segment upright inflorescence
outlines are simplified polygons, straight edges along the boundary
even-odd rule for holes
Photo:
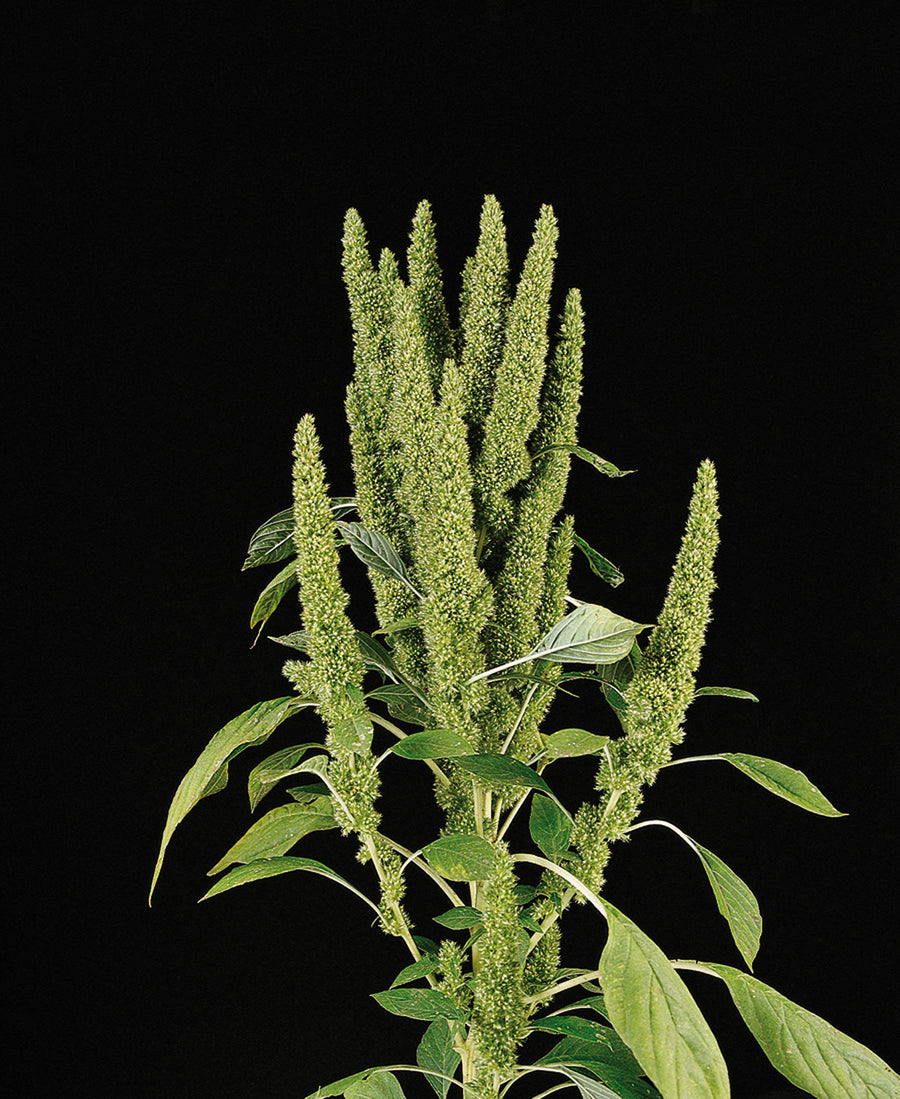
[[[660,616],[649,637],[646,649],[625,693],[626,708],[624,716],[625,736],[611,746],[608,758],[598,769],[597,787],[603,795],[599,805],[585,805],[578,811],[573,839],[582,859],[580,874],[587,885],[596,892],[601,888],[610,843],[622,837],[639,812],[644,787],[653,783],[660,768],[669,761],[672,747],[683,739],[683,720],[695,693],[695,677],[710,616],[710,603],[715,584],[713,566],[718,543],[718,513],[715,468],[707,459],[700,465],[691,500],[687,523]]]

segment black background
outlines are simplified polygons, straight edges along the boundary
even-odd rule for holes
[[[250,533],[289,501],[291,433],[301,413],[315,413],[335,495],[352,492],[341,401],[351,368],[350,326],[340,275],[341,220],[349,205],[360,208],[373,247],[403,252],[416,202],[432,201],[449,297],[475,241],[482,195],[495,192],[506,213],[513,266],[518,271],[540,203],[553,203],[561,228],[554,315],[568,286],[580,286],[588,318],[582,443],[635,474],[614,482],[576,466],[568,503],[585,535],[627,574],[615,593],[578,565],[572,591],[644,622],[659,610],[698,461],[717,461],[723,510],[719,586],[700,682],[752,689],[761,704],[709,698],[691,710],[686,754],[742,750],[803,769],[848,816],[834,821],[801,812],[718,763],[665,771],[648,797],[646,814],[671,820],[727,861],[757,892],[766,925],[755,974],[896,1063],[896,639],[897,197],[889,116],[897,96],[895,5],[740,3],[353,3],[316,5],[32,4],[14,27],[19,93],[5,104],[20,183],[13,212],[12,321],[24,320],[10,423],[10,660],[27,655],[12,687],[9,879],[16,922],[11,992],[26,1095],[297,1096],[366,1065],[413,1060],[419,1025],[387,1016],[370,999],[406,962],[399,944],[370,928],[366,909],[325,879],[293,874],[196,905],[210,867],[249,823],[242,780],[261,752],[238,759],[229,790],[200,804],[175,835],[152,910],[145,897],[168,802],[179,780],[216,729],[257,700],[283,695],[282,650],[264,641],[250,651],[249,610],[270,573],[239,572]],[[615,853],[605,894],[674,956],[740,963],[695,857],[669,832],[653,828]],[[689,980],[728,1056],[736,1099],[775,1093],[779,1083],[720,988]],[[429,787],[397,765],[411,800],[387,805],[389,822],[414,847],[437,821],[411,799]],[[575,910],[566,963],[595,965],[603,936],[598,919]],[[596,698],[587,692],[556,710],[560,723],[611,731]],[[367,874],[330,832],[304,846],[364,886]],[[360,626],[371,624],[361,575],[347,573]],[[590,775],[567,773],[572,800],[590,791]],[[268,632],[295,629],[293,600]]]

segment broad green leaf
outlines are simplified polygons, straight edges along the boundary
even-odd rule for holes
[[[293,540],[294,521],[293,508],[288,508],[271,517],[256,530],[252,536],[242,570],[273,563],[293,555],[295,551]]]
[[[570,1036],[565,1037],[546,1054],[535,1062],[536,1066],[550,1066],[587,1069],[604,1083],[615,1088],[615,1094],[623,1099],[659,1099],[660,1093],[643,1075],[643,1071],[631,1052],[614,1030],[608,1030],[604,1045]]]
[[[408,685],[392,683],[381,687],[376,688],[366,694],[367,699],[374,698],[385,703],[389,714],[393,717],[411,724],[427,725],[433,721],[433,717],[429,716],[429,711],[414,691]]]
[[[470,906],[456,906],[438,916],[432,917],[434,922],[451,929],[468,929],[475,926],[481,922],[483,918],[482,912],[478,909]]]
[[[299,870],[305,870],[327,878],[342,885],[361,899],[378,914],[379,907],[354,886],[327,866],[315,860],[291,856],[282,856],[274,858],[258,860],[231,870],[210,889],[200,900],[203,901],[228,890],[257,880]]]
[[[437,1018],[429,1025],[417,1049],[417,1064],[424,1069],[432,1069],[446,1077],[453,1077],[461,1061],[460,1055],[454,1048],[451,1028],[445,1019]],[[449,1080],[437,1076],[429,1075],[425,1077],[441,1099],[446,1099],[450,1084]]]
[[[448,880],[455,881],[478,881],[487,880],[493,871],[496,859],[496,853],[490,843],[481,837],[471,834],[458,834],[442,837],[423,848],[423,852],[430,865]]]
[[[759,698],[750,692],[735,688],[710,686],[697,689],[694,698],[708,696],[722,696],[748,700],[759,702]]]
[[[735,943],[748,966],[752,970],[754,960],[759,949],[762,926],[762,920],[757,900],[745,882],[716,855],[696,842],[690,842],[701,859],[714,893],[719,911],[728,923]]]
[[[388,540],[380,534],[369,530],[360,523],[337,522],[336,525],[344,541],[358,558],[370,569],[400,581],[421,599],[421,594],[410,581],[404,563]]]
[[[422,623],[420,619],[412,617],[409,617],[394,621],[385,626],[373,631],[371,636],[386,635],[391,635],[411,629],[421,627]]]
[[[698,843],[680,829],[666,821],[650,822],[664,825],[676,834],[698,855],[712,887],[719,911],[729,925],[735,943],[748,966],[752,970],[753,961],[758,953],[762,928],[762,919],[756,898],[745,882],[716,855]]]
[[[248,792],[251,811],[255,809],[264,796],[268,793],[281,778],[293,773],[293,769],[306,752],[313,748],[323,749],[323,745],[318,742],[307,742],[307,743],[286,748],[272,754],[254,768],[248,778]]]
[[[351,1084],[344,1092],[345,1099],[405,1099],[402,1089],[395,1075],[389,1071],[382,1071],[375,1074],[358,1079]]]
[[[636,635],[649,626],[623,618],[606,608],[595,604],[581,603],[552,628],[527,655],[480,673],[470,679],[470,683],[506,670],[519,664],[539,659],[553,663],[612,664],[627,656],[632,649]]]
[[[447,758],[472,755],[472,746],[463,737],[449,730],[443,729],[432,729],[412,734],[391,747],[393,753],[404,758],[422,760]]]
[[[220,873],[233,863],[249,863],[259,859],[266,859],[285,854],[297,841],[310,832],[318,830],[327,830],[338,826],[332,814],[332,804],[329,797],[321,797],[308,804],[290,803],[272,810],[253,825],[207,873],[211,876]]]
[[[415,682],[405,675],[396,664],[390,651],[371,636],[362,631],[356,631],[357,642],[367,668],[378,670],[384,674],[396,684],[402,684],[411,691],[419,701],[427,705],[427,699]]]
[[[532,838],[541,851],[551,860],[557,860],[568,851],[572,825],[555,802],[536,794],[532,803],[529,826]]]
[[[328,1085],[322,1085],[306,1099],[331,1099],[336,1096],[343,1096],[347,1088],[355,1082],[363,1079],[373,1070],[367,1069],[343,1078]]]
[[[258,598],[251,614],[250,624],[251,628],[259,624],[263,625],[273,613],[283,598],[297,583],[297,576],[294,562],[291,562],[276,575],[263,590]]]
[[[599,971],[609,1018],[616,1030],[630,1048],[645,1072],[667,1099],[728,1099],[730,1092],[726,1065],[712,1032],[683,982],[659,947],[630,920],[604,900],[610,935],[600,958]]]
[[[286,635],[278,636],[269,636],[269,640],[302,652],[306,654],[310,654],[310,638],[307,631],[299,630]]]
[[[553,759],[598,754],[609,742],[609,737],[596,735],[586,730],[577,728],[566,728],[550,734],[547,740],[548,758]]]
[[[575,608],[550,630],[538,643],[529,655],[529,659],[541,658],[556,663],[612,664],[630,653],[636,634],[649,627],[624,618],[602,606],[585,603]]]
[[[555,796],[543,778],[531,767],[509,756],[488,753],[457,757],[454,762],[457,766],[491,786],[511,786],[538,789],[555,800]]]
[[[273,563],[293,555],[295,551],[293,541],[294,519],[292,508],[288,508],[273,516],[260,526],[252,536],[242,570]],[[332,516],[337,519],[356,509],[356,501],[352,498],[335,498],[330,501]]]
[[[422,1020],[433,1020],[437,1018],[457,1019],[461,1017],[460,1011],[449,997],[443,993],[429,989],[392,989],[371,995],[388,1012],[401,1016]]]
[[[417,961],[405,967],[395,978],[390,987],[394,988],[411,983],[421,977],[434,973],[438,967],[438,962],[436,956],[432,954],[426,954]]]
[[[577,444],[562,443],[553,445],[535,455],[536,458],[552,450],[564,450],[587,462],[604,474],[611,477],[620,477],[636,471],[632,470],[620,470],[616,466],[587,449]]]
[[[756,978],[725,965],[701,963],[723,979],[742,1017],[774,1067],[792,1083],[819,1099],[898,1099],[900,1095],[900,1076],[872,1051],[836,1029],[826,1021],[794,1003]]]
[[[295,697],[284,697],[258,703],[234,719],[217,732],[180,783],[170,806],[150,889],[149,902],[152,897],[170,839],[175,829],[202,797],[220,790],[227,784],[227,763],[248,746],[263,743],[279,725],[298,710],[311,704]]]
[[[747,754],[721,753],[707,758],[722,758],[771,792],[813,813],[834,817],[848,815],[837,810],[809,780],[803,773],[774,760]]]
[[[625,1076],[601,1062],[587,1058],[557,1062],[541,1059],[536,1065],[563,1075],[577,1086],[581,1099],[658,1099],[660,1093],[645,1081]],[[596,1075],[590,1077],[576,1071],[576,1067],[586,1069]]]
[[[593,573],[599,576],[613,587],[619,586],[624,580],[624,576],[618,568],[595,550],[583,539],[576,534],[573,539],[575,545],[585,556]]]

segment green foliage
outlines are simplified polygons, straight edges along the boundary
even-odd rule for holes
[[[695,684],[713,593],[719,510],[714,466],[701,463],[666,598],[654,625],[638,623],[597,602],[572,597],[567,583],[574,549],[584,555],[601,592],[623,584],[624,574],[581,536],[562,509],[570,462],[576,457],[607,478],[627,473],[577,442],[584,332],[580,293],[568,291],[554,340],[549,333],[557,224],[551,208],[542,207],[520,277],[512,286],[501,207],[491,195],[484,202],[477,245],[463,272],[457,327],[448,307],[430,207],[423,201],[415,212],[404,280],[396,257],[386,249],[374,265],[361,217],[350,209],[344,224],[343,268],[352,322],[355,370],[346,399],[356,495],[330,497],[313,417],[302,416],[294,438],[293,505],[263,523],[252,537],[243,568],[279,566],[252,609],[251,627],[263,626],[293,588],[299,592],[302,628],[271,640],[294,651],[283,669],[296,694],[255,705],[218,732],[182,781],[168,810],[151,895],[172,833],[198,801],[227,785],[229,761],[302,711],[315,709],[322,725],[258,761],[247,780],[251,811],[280,788],[289,800],[264,812],[211,868],[220,877],[202,900],[246,884],[300,870],[324,877],[370,907],[381,930],[407,949],[391,987],[371,995],[387,1012],[426,1023],[412,1064],[383,1064],[320,1088],[313,1095],[356,1099],[403,1099],[402,1075],[422,1076],[441,1099],[460,1087],[466,1099],[497,1099],[525,1077],[594,1099],[727,1099],[729,1074],[715,1038],[680,973],[694,971],[720,978],[775,1069],[814,1096],[899,1099],[900,1079],[878,1056],[750,975],[725,964],[675,961],[603,896],[606,867],[618,841],[654,824],[674,832],[697,857],[740,957],[752,969],[763,923],[751,888],[721,858],[668,821],[641,819],[644,796],[661,769],[699,760],[724,760],[769,792],[822,817],[843,816],[799,770],[750,754],[677,755],[689,704],[710,695],[757,701],[749,691]],[[440,834],[415,851],[384,832],[380,807],[381,788],[395,782],[405,798],[420,797],[407,776],[419,766],[445,816]],[[358,885],[318,861],[289,853],[312,831],[332,829],[355,838],[368,881]],[[580,970],[560,965],[566,913],[572,901],[591,905],[607,928]],[[341,553],[354,554],[367,568],[379,627],[370,634],[353,627],[341,576]],[[541,729],[555,694],[575,687],[604,702],[594,728]],[[410,874],[423,874],[441,894],[430,917],[440,942],[415,933],[402,901]],[[595,779],[596,797],[575,805],[556,778],[566,767],[580,767]]]

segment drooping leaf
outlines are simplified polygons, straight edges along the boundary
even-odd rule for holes
[[[282,749],[266,758],[251,771],[248,780],[248,792],[251,811],[255,809],[264,796],[273,789],[274,785],[282,778],[293,773],[293,769],[306,752],[313,748],[323,749],[323,744],[316,742],[309,742]]]
[[[272,810],[253,825],[207,873],[210,877],[221,872],[233,863],[249,863],[259,859],[266,859],[285,854],[299,839],[313,831],[338,827],[333,815],[331,799],[326,796],[307,804],[291,803]]]
[[[336,525],[344,541],[358,558],[370,569],[400,581],[412,591],[416,596],[421,598],[421,594],[410,581],[403,561],[388,540],[380,534],[369,530],[361,524],[357,523],[338,522]]]
[[[900,1095],[900,1076],[872,1051],[836,1029],[826,1021],[794,1003],[756,978],[725,965],[701,963],[722,978],[746,1024],[775,1068],[792,1083],[819,1099],[898,1099]]]
[[[250,623],[251,628],[265,623],[273,613],[284,597],[297,583],[297,576],[295,566],[292,561],[276,575],[263,590],[258,598],[251,614]]]
[[[609,742],[609,737],[596,735],[586,730],[577,728],[566,728],[550,734],[547,740],[547,754],[550,759],[567,758],[598,754]]]
[[[433,1020],[437,1018],[454,1019],[462,1018],[460,1011],[449,997],[439,991],[428,989],[390,989],[386,991],[372,994],[373,998],[388,1012],[401,1016],[422,1020]]]
[[[758,702],[759,700],[755,695],[748,691],[735,688],[710,686],[700,688],[695,691],[695,698],[707,696],[722,696],[748,700]]]
[[[468,756],[472,754],[472,746],[460,735],[445,729],[431,729],[409,735],[390,748],[393,753],[404,758],[422,760]]]
[[[480,779],[490,786],[510,786],[531,788],[540,790],[555,800],[555,796],[543,778],[531,767],[509,756],[497,754],[486,753],[458,757],[454,760],[457,766]]]
[[[294,697],[283,697],[258,703],[231,721],[215,735],[182,780],[170,805],[150,889],[149,901],[151,900],[169,842],[175,829],[201,798],[224,788],[227,782],[227,763],[248,746],[263,743],[289,716],[311,703]]]
[[[259,860],[232,869],[211,888],[200,900],[204,901],[216,895],[236,887],[258,880],[298,870],[305,870],[327,878],[338,883],[360,898],[378,914],[379,907],[348,881],[325,865],[315,860],[293,856],[281,856],[273,858]]]
[[[493,871],[496,859],[496,852],[488,841],[474,834],[455,834],[443,837],[424,847],[423,852],[430,865],[448,880],[455,881],[480,881],[487,880]]]
[[[542,454],[552,450],[564,450],[585,461],[601,472],[611,477],[620,477],[636,471],[632,470],[620,470],[613,464],[580,445],[567,443],[559,443],[549,447],[534,456],[537,458]]]
[[[532,802],[529,825],[532,838],[541,851],[551,860],[557,860],[568,851],[570,841],[572,825],[555,802],[545,797],[536,794]]]
[[[726,1065],[713,1034],[692,997],[669,961],[657,945],[630,920],[604,900],[610,934],[601,956],[599,968],[606,1008],[613,1026],[630,1048],[647,1075],[666,1097],[689,1096],[693,1099],[728,1099],[730,1092]]]
[[[422,1068],[435,1070],[445,1077],[453,1077],[461,1061],[460,1055],[454,1048],[451,1028],[444,1018],[439,1018],[430,1023],[417,1049],[417,1064]],[[427,1074],[426,1078],[441,1099],[446,1099],[450,1084],[449,1080]]]
[[[593,573],[599,576],[613,587],[619,586],[625,578],[621,571],[613,564],[595,550],[581,537],[576,534],[573,537],[574,545],[584,554]]]
[[[408,984],[420,978],[434,973],[438,967],[438,962],[435,955],[429,953],[401,970],[390,986],[394,988]]]
[[[803,773],[777,761],[753,755],[732,753],[721,753],[707,758],[722,758],[771,792],[813,813],[833,817],[846,815],[834,807]]]
[[[476,926],[483,920],[482,912],[478,909],[470,906],[456,906],[437,916],[432,917],[435,922],[448,928],[457,930],[466,929]]]
[[[538,1066],[560,1066],[570,1069],[586,1069],[599,1078],[601,1082],[614,1088],[615,1095],[623,1099],[660,1099],[660,1093],[643,1075],[643,1071],[628,1048],[614,1031],[609,1030],[607,1040],[604,1046],[572,1036],[566,1036],[546,1054],[534,1062]]]
[[[745,882],[716,855],[698,843],[680,829],[668,822],[662,821],[657,823],[663,824],[676,834],[697,854],[711,884],[720,914],[725,918],[737,947],[750,969],[759,949],[762,926],[762,920],[757,900]]]

